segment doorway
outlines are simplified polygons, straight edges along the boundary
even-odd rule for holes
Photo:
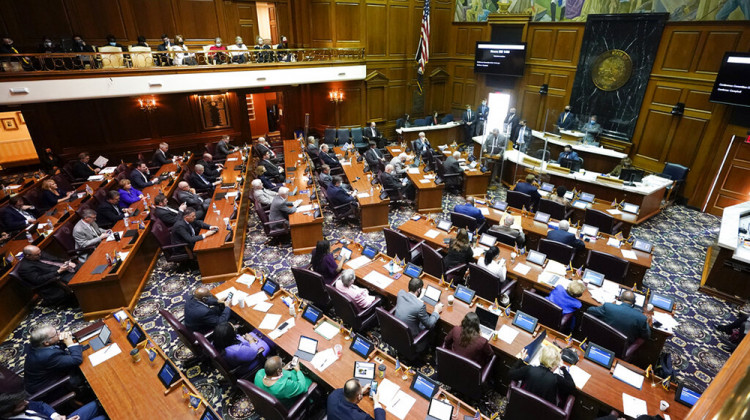
[[[258,32],[265,42],[273,46],[279,44],[278,24],[276,11],[274,3],[257,2],[256,4],[258,24]]]
[[[281,129],[280,94],[276,92],[265,92],[261,93],[246,94],[248,119],[250,124],[251,134],[254,139],[260,136],[279,137]]]
[[[488,106],[490,110],[485,128],[485,132],[490,132],[492,129],[497,128],[502,132],[504,132],[503,121],[507,114],[510,107],[510,103],[511,95],[507,93],[497,92],[489,93],[488,102]]]

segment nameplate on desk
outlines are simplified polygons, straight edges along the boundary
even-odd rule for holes
[[[552,164],[548,164],[545,169],[549,172],[556,172],[561,173],[568,174],[571,172],[569,168],[559,166],[559,165]]]
[[[597,181],[602,182],[610,183],[619,185],[623,185],[625,181],[618,179],[620,178],[613,178],[608,176],[598,175],[596,178]]]
[[[92,272],[91,274],[100,274],[104,272],[108,266],[108,264],[104,264],[97,266]]]

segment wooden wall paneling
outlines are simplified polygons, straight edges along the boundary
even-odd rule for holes
[[[411,51],[416,48],[416,38],[410,37],[411,31],[408,30],[409,26],[409,9],[408,4],[388,4],[388,16],[387,21],[388,29],[387,33],[388,37],[388,56],[393,57],[404,57],[408,56],[407,51]],[[413,43],[413,47],[409,47],[409,42]],[[392,30],[395,28],[399,28],[399,30]]]
[[[127,97],[120,97],[96,101],[99,107],[106,108],[108,112],[102,112],[102,122],[105,127],[118,127],[118,130],[108,130],[108,143],[115,144],[135,139],[149,139],[153,137],[149,124],[149,115],[145,112],[140,110],[137,102],[135,98]]]
[[[158,138],[181,135],[195,132],[198,126],[185,120],[184,116],[191,115],[191,103],[187,95],[161,95],[156,97],[158,109],[148,116],[150,119],[156,121],[155,125],[156,129],[152,136]]]
[[[342,89],[344,93],[345,100],[339,106],[340,119],[339,126],[344,126],[361,125],[366,118],[361,114],[366,108],[366,104],[364,103],[365,97],[363,93],[364,83],[360,82],[348,82]]]
[[[237,18],[235,23],[234,21],[235,33],[243,38],[243,41],[247,44],[254,45],[256,39],[259,34],[257,23],[257,9],[254,3],[247,4],[245,3],[236,3],[236,8]]]
[[[670,142],[669,147],[665,154],[660,160],[663,162],[668,162],[677,163],[689,167],[691,167],[695,157],[695,153],[705,133],[708,124],[708,120],[683,116],[676,122],[676,126]]]
[[[70,22],[65,3],[61,0],[30,0],[26,1],[8,1],[0,3],[0,14],[5,27],[5,32],[11,35],[16,45],[30,49],[35,49],[41,42],[44,35],[56,37],[69,37],[73,30]]]
[[[293,35],[291,29],[292,25],[291,20],[291,8],[289,4],[285,2],[277,2],[275,4],[276,8],[277,22],[279,34],[281,36],[287,36],[290,46],[297,45],[296,43],[298,42]]]
[[[696,189],[696,195],[700,196],[703,189],[709,190],[715,179],[716,184],[710,196],[706,196],[704,201],[705,211],[720,217],[725,207],[745,202],[750,194],[750,185],[747,181],[750,177],[750,145],[743,141],[746,136],[747,127],[741,127],[733,125],[728,125],[725,130],[718,138],[720,139],[714,149],[717,158],[713,160],[714,166],[710,168],[708,173],[716,173],[715,177],[703,176],[703,182]],[[723,169],[719,167],[726,153],[726,159]],[[731,142],[733,136],[737,137]],[[707,190],[704,194],[708,195]]]
[[[332,25],[333,21],[331,16],[332,12],[331,1],[326,1],[314,0],[310,2],[310,17],[309,22],[311,29],[311,43],[313,47],[332,47],[334,42]]]
[[[450,37],[452,31],[450,30],[453,18],[453,13],[452,4],[445,5],[433,4],[431,14],[431,27],[436,29],[431,31],[430,46],[430,58],[447,57],[450,52],[450,44],[454,41]],[[421,14],[417,12],[417,16],[421,18]]]
[[[213,1],[197,0],[173,0],[177,23],[177,28],[186,39],[207,42],[205,43],[213,42],[214,37],[221,36],[223,27],[220,23],[220,18],[217,14],[216,7]],[[233,41],[226,39],[227,43]]]
[[[388,86],[387,94],[388,106],[388,119],[395,121],[397,118],[402,118],[407,111],[407,100],[410,96],[407,98],[407,88],[406,84],[402,82],[398,83],[391,82]]]
[[[577,27],[572,27],[557,29],[556,34],[552,58],[552,61],[569,64],[576,67],[579,58],[580,48],[582,42],[584,29],[584,25],[580,25]]]
[[[371,4],[369,3],[365,5],[366,24],[364,27],[366,43],[365,44],[365,51],[368,57],[381,57],[386,55],[388,34],[387,7],[385,4]]]
[[[634,165],[640,167],[654,171],[658,173],[663,165],[660,160],[668,143],[670,132],[673,131],[673,116],[667,111],[648,109],[645,114],[641,113],[640,119],[643,119],[642,135],[639,136],[641,140],[635,148]]]
[[[119,0],[65,0],[68,15],[71,20],[73,31],[79,34],[86,40],[98,39],[103,40],[107,34],[112,34],[120,40],[124,41],[135,40],[138,35],[128,32],[125,17]],[[129,18],[128,25],[131,25]]]
[[[334,5],[333,21],[335,22],[335,46],[340,48],[357,47],[365,45],[362,39],[366,31],[362,17],[365,8],[357,2],[348,1],[350,2],[336,2]]]
[[[704,73],[714,78],[717,73],[726,51],[736,51],[740,44],[742,36],[742,31],[712,30],[706,32],[703,36],[703,44],[700,50],[698,50],[694,61],[693,68],[696,73]]]
[[[537,27],[529,31],[529,36],[527,52],[527,62],[542,61],[546,61],[550,60],[553,54],[555,31],[550,28],[545,28]]]
[[[275,45],[279,43],[280,40],[279,35],[278,20],[277,15],[277,11],[276,7],[274,3],[268,3],[268,8],[269,24],[271,35],[271,43]]]
[[[161,35],[165,33],[172,37],[176,34],[178,29],[174,15],[171,0],[127,0],[123,4],[128,4],[133,20],[135,35],[142,35],[151,40],[157,40],[161,44]],[[151,48],[155,48],[155,45]]]
[[[660,69],[661,71],[688,72],[691,67],[692,60],[698,47],[700,39],[700,32],[696,30],[670,30],[668,24],[662,36],[662,40],[655,62],[654,69]]]

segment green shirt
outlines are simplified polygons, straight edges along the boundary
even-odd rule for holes
[[[265,369],[260,369],[256,374],[254,382],[256,386],[274,396],[286,406],[293,404],[293,398],[301,394],[305,393],[313,381],[306,377],[301,371],[291,370],[283,370],[282,377],[278,380],[270,387],[264,386],[263,379],[266,376]]]

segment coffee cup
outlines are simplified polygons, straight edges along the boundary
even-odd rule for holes
[[[447,302],[448,306],[453,306],[454,300],[454,295],[449,295],[447,298]]]
[[[133,362],[136,363],[140,362],[141,358],[140,352],[138,348],[134,348],[130,353],[131,357]]]
[[[664,412],[665,411],[669,408],[669,404],[667,401],[663,400],[661,400],[659,406],[660,410]]]

